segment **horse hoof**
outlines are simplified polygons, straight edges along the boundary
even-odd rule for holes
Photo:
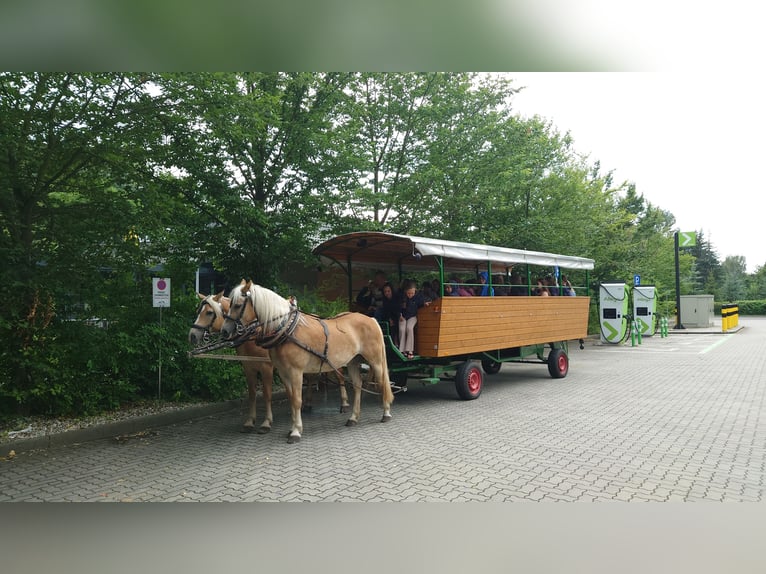
[[[240,432],[243,433],[251,433],[254,431],[254,427],[252,426],[243,426],[240,428]]]
[[[384,422],[388,422],[392,420],[392,416],[390,415],[383,415],[381,422],[386,423]]]
[[[340,413],[344,414],[349,412],[350,406],[346,405],[342,405],[340,408]]]
[[[294,444],[298,442],[300,442],[301,438],[300,435],[290,435],[288,438],[288,444]]]
[[[265,434],[269,433],[271,429],[270,427],[262,426],[258,428],[257,433],[258,434]]]
[[[349,427],[358,425],[356,420],[348,419],[345,426]]]

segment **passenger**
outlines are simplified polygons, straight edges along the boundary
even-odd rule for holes
[[[473,293],[466,285],[458,283],[458,295],[461,296],[473,296]]]
[[[510,295],[510,290],[509,286],[505,284],[505,277],[501,274],[493,276],[493,285],[495,292],[495,296],[505,296]]]
[[[480,286],[477,286],[476,296],[494,296],[494,288],[490,287],[488,283],[488,273],[483,271],[479,273],[479,278]]]
[[[399,336],[398,337],[399,319],[401,312],[401,308],[400,299],[397,295],[392,284],[387,281],[382,287],[383,298],[379,321],[389,324],[389,332],[394,343],[398,346]]]
[[[572,286],[571,283],[566,275],[562,275],[562,283],[561,281],[562,288],[562,292],[564,296],[576,296],[575,290]]]
[[[363,312],[380,320],[380,310],[382,306],[382,298],[383,300],[382,287],[387,281],[385,274],[381,271],[377,271],[373,279],[369,281],[367,285],[361,289],[356,299],[357,304],[364,310]]]
[[[414,355],[414,330],[417,323],[417,313],[419,308],[430,305],[417,290],[415,281],[411,281],[406,284],[401,296],[401,309],[399,319],[399,349],[408,359],[412,359]]]
[[[536,287],[534,291],[534,295],[541,296],[550,296],[548,288],[546,284],[545,279],[541,278],[537,280]]]
[[[553,275],[549,274],[545,276],[545,283],[548,288],[550,296],[559,296],[559,290],[558,285],[556,279]]]
[[[451,280],[444,285],[445,292],[445,296],[452,296],[456,297],[459,296],[459,286],[456,280]]]
[[[430,302],[439,297],[434,291],[430,282],[427,281],[422,283],[421,289],[421,293],[424,299]]]
[[[516,296],[525,296],[529,294],[527,286],[524,285],[522,277],[517,273],[513,273],[511,277],[511,295]]]
[[[434,298],[438,298],[441,297],[441,282],[438,278],[431,280],[431,287],[434,294]]]

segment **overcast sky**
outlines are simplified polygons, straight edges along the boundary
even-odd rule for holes
[[[664,72],[630,73],[511,73],[517,87],[526,86],[513,100],[515,111],[524,116],[540,115],[552,121],[560,132],[571,132],[576,150],[600,162],[603,170],[614,170],[616,182],[627,180],[635,183],[638,191],[652,204],[673,213],[680,231],[702,230],[722,261],[728,256],[745,256],[749,273],[766,263],[766,218],[762,213],[762,195],[763,135],[766,131],[763,90],[759,73],[693,71],[684,73]]]

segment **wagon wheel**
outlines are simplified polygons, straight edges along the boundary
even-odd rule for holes
[[[483,375],[481,370],[475,361],[466,361],[458,366],[456,373],[455,380],[456,391],[460,398],[464,400],[472,400],[478,398],[481,393],[483,382]]]
[[[568,372],[569,363],[567,354],[565,353],[563,349],[554,349],[549,353],[547,361],[549,372],[552,378],[565,378]]]
[[[484,357],[481,361],[482,367],[485,373],[492,375],[497,373],[501,370],[502,363]]]

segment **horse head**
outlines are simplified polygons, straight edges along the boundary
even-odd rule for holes
[[[252,281],[243,279],[240,284],[231,291],[229,301],[229,307],[228,312],[224,313],[224,320],[221,330],[222,336],[226,339],[231,339],[236,335],[242,333],[246,326],[258,320],[255,312],[252,293],[253,287]]]
[[[215,295],[205,295],[197,293],[198,298],[201,300],[196,312],[197,316],[189,332],[189,341],[194,346],[198,346],[203,343],[210,334],[220,332],[224,319],[224,315],[228,306],[228,301],[223,295],[222,291]]]

